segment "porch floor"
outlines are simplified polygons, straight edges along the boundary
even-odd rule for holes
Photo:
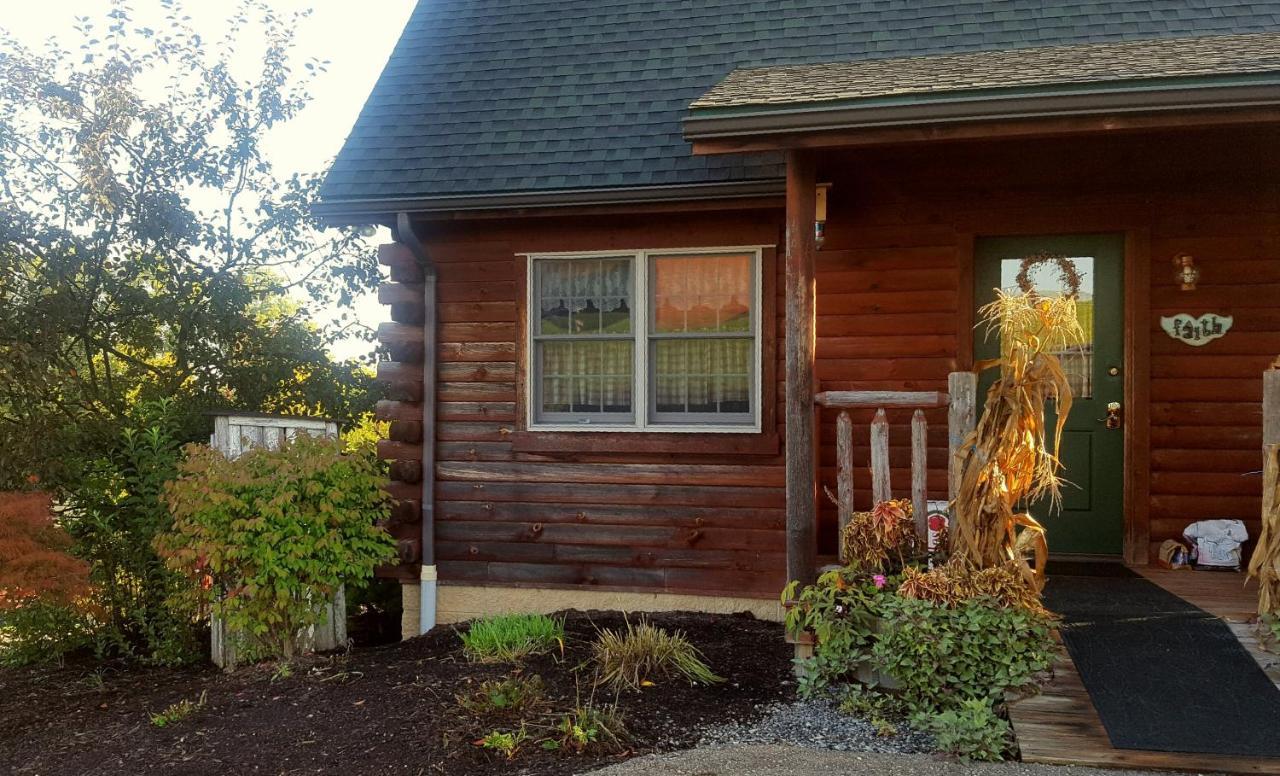
[[[1280,771],[1280,760],[1220,755],[1114,749],[1070,657],[1064,650],[1055,668],[1053,680],[1037,695],[1009,703],[1009,713],[1025,762],[1245,774],[1274,774]],[[1224,620],[1270,678],[1280,686],[1280,657],[1263,651],[1248,622],[1256,610],[1256,585],[1245,586],[1243,574],[1136,568],[1139,573],[1160,586]]]

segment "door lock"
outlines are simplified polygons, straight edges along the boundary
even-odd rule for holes
[[[1118,402],[1109,402],[1106,408],[1106,417],[1101,419],[1104,423],[1107,429],[1119,429],[1122,425],[1122,405]]]

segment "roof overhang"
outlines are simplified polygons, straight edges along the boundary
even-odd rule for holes
[[[683,126],[685,138],[693,143],[695,154],[733,153],[806,147],[876,144],[938,139],[1057,134],[1077,132],[1280,121],[1280,72],[1177,78],[1138,79],[1100,83],[948,91],[789,103],[779,102],[691,108]]]
[[[728,201],[781,197],[785,192],[785,182],[780,178],[775,180],[761,180],[663,186],[617,187],[566,190],[501,192],[477,195],[348,200],[336,199],[324,200],[312,207],[312,211],[322,222],[331,226],[380,223],[390,226],[399,212],[427,215],[468,214],[478,215],[486,211],[509,213],[524,210],[542,212],[597,206],[630,206],[679,202]]]

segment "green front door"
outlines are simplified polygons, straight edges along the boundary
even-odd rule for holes
[[[975,247],[975,299],[979,308],[994,299],[994,288],[1018,291],[1017,277],[1025,257],[1043,254],[1065,257],[1073,263],[1079,278],[1078,310],[1087,339],[1083,346],[1059,356],[1072,384],[1075,400],[1065,427],[1060,453],[1065,481],[1061,510],[1050,515],[1047,503],[1032,505],[1031,514],[1045,525],[1051,554],[1120,555],[1123,541],[1123,430],[1107,427],[1108,405],[1120,409],[1124,385],[1123,342],[1123,237],[1119,235],[1060,235],[1056,236],[979,238]],[[1058,269],[1050,263],[1038,263],[1032,266],[1028,278],[1041,294],[1061,292],[1065,286]],[[986,337],[985,325],[975,329],[975,357],[981,360],[999,356],[998,337]],[[997,372],[989,369],[981,378],[979,396],[984,397]]]

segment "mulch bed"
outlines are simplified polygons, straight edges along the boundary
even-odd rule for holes
[[[298,662],[291,677],[273,679],[274,666],[254,666],[229,675],[210,670],[131,670],[73,666],[57,669],[0,670],[0,772],[20,774],[307,774],[569,774],[585,772],[631,756],[692,746],[706,727],[756,718],[759,705],[792,698],[791,651],[778,624],[759,621],[747,615],[722,616],[672,612],[648,617],[659,627],[683,630],[726,683],[706,688],[670,680],[638,693],[623,694],[620,705],[630,737],[630,750],[622,755],[577,755],[544,751],[534,743],[524,747],[513,761],[481,750],[470,742],[494,727],[467,717],[453,699],[481,681],[510,675],[514,666],[468,663],[452,628],[441,628],[424,638]],[[574,671],[585,662],[597,627],[622,627],[623,616],[614,612],[568,612],[566,653],[528,659],[522,672],[541,676],[555,708],[571,708],[580,692],[588,693],[589,671]],[[148,715],[184,699],[195,701],[205,692],[207,705],[185,721],[163,728],[152,726]]]

